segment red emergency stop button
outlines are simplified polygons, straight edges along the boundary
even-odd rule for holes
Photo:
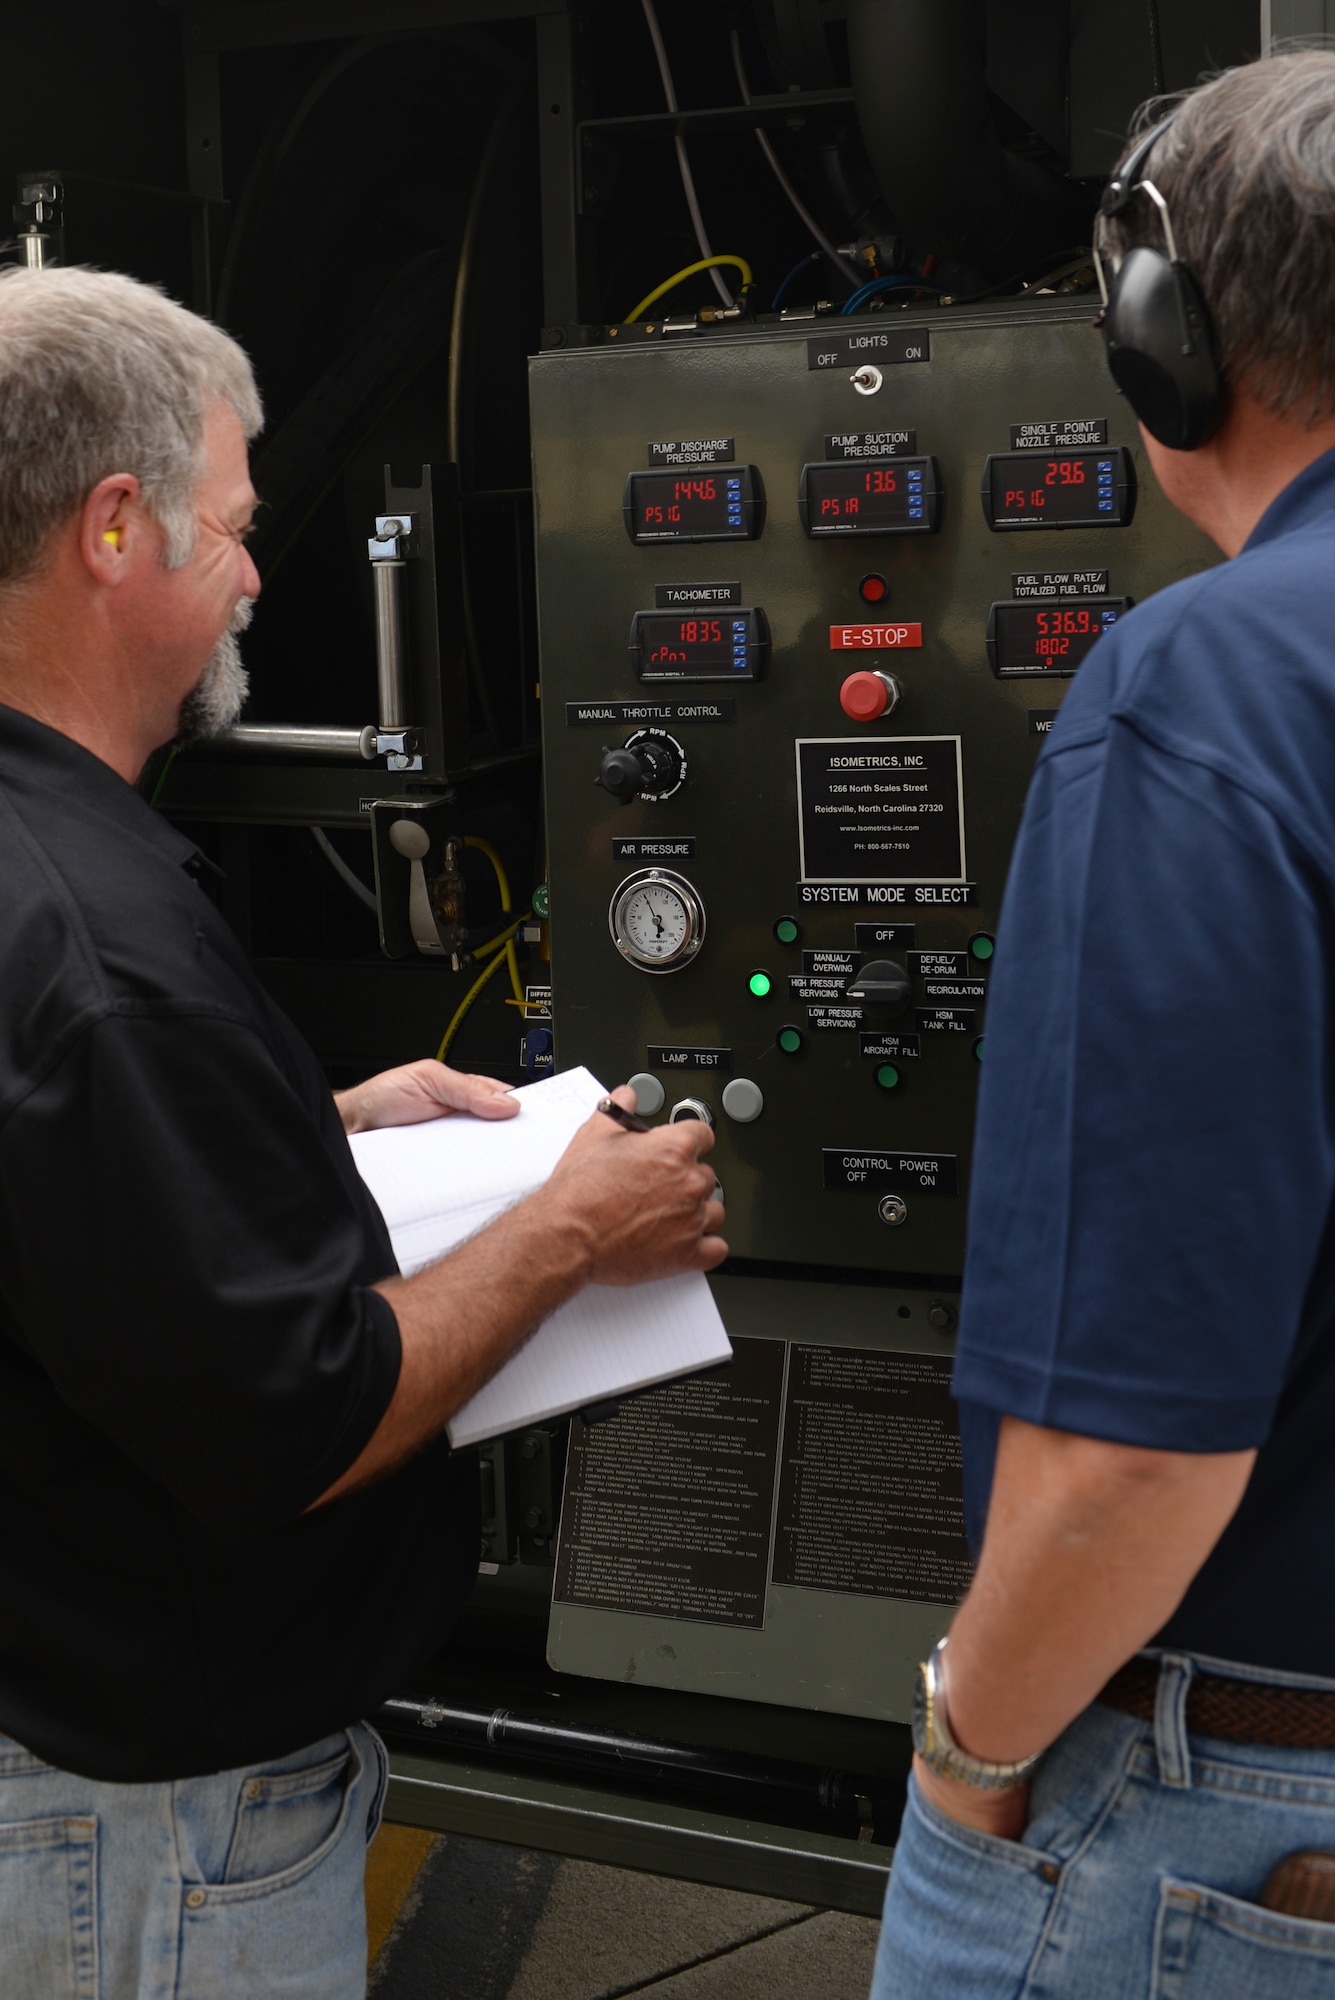
[[[894,676],[877,671],[859,671],[845,679],[840,690],[840,705],[846,715],[859,722],[871,722],[890,712],[897,704],[902,689]]]
[[[859,594],[863,601],[870,604],[882,603],[888,595],[888,583],[886,578],[878,573],[869,573],[861,578],[858,587]]]

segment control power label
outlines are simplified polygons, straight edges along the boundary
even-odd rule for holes
[[[772,1573],[774,1583],[810,1589],[942,1604],[956,1604],[973,1578],[964,1526],[962,1460],[956,1409],[950,1392],[951,1362],[942,1356],[796,1344],[790,1352]]]
[[[908,1192],[926,1195],[954,1195],[958,1191],[957,1156],[885,1151],[879,1149],[825,1148],[822,1155],[825,1190],[880,1191]]]
[[[809,883],[962,883],[966,874],[960,743],[957,736],[913,738],[800,739],[796,740],[801,877]]]

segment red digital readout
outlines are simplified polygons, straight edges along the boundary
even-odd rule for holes
[[[651,646],[646,656],[649,666],[668,664],[699,664],[700,649],[718,648],[721,665],[724,658],[723,650],[725,645],[724,628],[721,620],[692,618],[676,621],[676,631]]]
[[[641,507],[640,526],[645,528],[675,525],[689,520],[695,508],[701,504],[716,503],[720,498],[717,481],[713,476],[673,480],[671,496],[659,501],[647,503]]]
[[[1033,650],[1037,658],[1069,657],[1072,649],[1072,639],[1091,641],[1099,636],[1103,629],[1100,614],[1087,608],[1069,610],[1038,611],[1035,615]],[[1088,648],[1087,644],[1075,649],[1081,657]]]
[[[901,490],[894,471],[875,468],[863,474],[860,490],[842,494],[828,493],[818,498],[817,519],[825,520],[858,516],[863,510],[863,496],[884,496],[897,493]]]
[[[1005,511],[1010,512],[1026,508],[1043,508],[1049,503],[1048,488],[1065,489],[1087,485],[1085,460],[1077,458],[1064,458],[1049,461],[1043,469],[1043,485],[1006,489],[1004,497]]]

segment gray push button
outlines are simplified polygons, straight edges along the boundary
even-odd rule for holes
[[[661,1110],[665,1101],[665,1090],[660,1080],[653,1073],[641,1072],[628,1078],[629,1087],[635,1092],[637,1112],[642,1116],[653,1116]]]
[[[724,1088],[722,1095],[722,1106],[726,1114],[736,1122],[745,1123],[752,1122],[760,1116],[764,1107],[763,1095],[759,1087],[749,1079],[739,1077],[731,1080]]]

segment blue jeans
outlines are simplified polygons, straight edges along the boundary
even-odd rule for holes
[[[8,1737],[0,1736],[0,1994],[7,2000],[266,2000],[362,2000],[366,1986],[365,1861],[368,1840],[378,1824],[388,1775],[384,1746],[371,1728],[358,1724],[290,1755],[251,1767],[169,1783],[115,1784],[85,1779],[43,1763]]]
[[[1028,1829],[1016,1843],[960,1827],[932,1808],[912,1787],[887,1895],[872,2000],[1233,2000],[1331,2000],[1335,1993],[1335,1926],[1264,1911],[1255,1900],[1275,1862],[1300,1847],[1335,1848],[1335,1751],[1298,1751],[1188,1736],[1183,1720],[1192,1667],[1284,1685],[1332,1687],[1329,1683],[1173,1655],[1162,1658],[1156,1720],[1146,1724],[1095,1703],[1065,1732],[1038,1768]]]

